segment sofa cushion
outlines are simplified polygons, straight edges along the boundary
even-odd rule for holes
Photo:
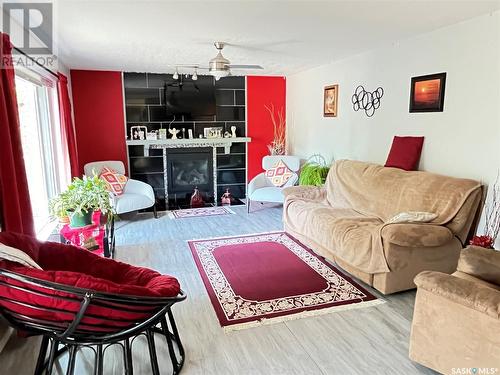
[[[283,190],[278,187],[271,186],[267,187],[260,188],[251,193],[250,197],[249,195],[250,200],[264,202],[283,203],[284,199]]]
[[[469,274],[459,271],[455,271],[452,275],[459,278],[464,279],[475,282],[476,283],[480,285],[486,286],[500,291],[500,285],[493,284],[491,283]]]
[[[457,268],[458,271],[474,276],[487,282],[495,284],[500,286],[500,251],[473,246],[470,246],[461,252]]]
[[[383,224],[379,219],[366,217],[352,210],[332,208],[328,205],[317,202],[296,199],[286,202],[285,220],[289,228],[300,235],[310,238],[323,247],[331,250],[335,255],[350,265],[354,265],[368,274],[371,269],[385,270],[385,261],[381,262],[383,256],[376,256],[373,252],[373,241],[378,239],[373,237],[373,233],[378,233],[379,229]]]
[[[332,207],[342,206],[351,208],[367,216],[377,217],[385,222],[400,212],[409,211],[424,211],[439,214],[434,222],[439,225],[449,223],[454,217],[472,193],[480,189],[481,185],[476,181],[449,177],[420,171],[410,172],[394,168],[386,168],[376,164],[347,160],[335,161],[328,175],[326,187],[328,200]]]
[[[406,224],[391,224],[383,227],[381,233],[384,242],[389,242],[400,246],[409,247],[435,247],[443,245],[453,239],[453,234],[447,227],[443,226],[404,223]]]
[[[125,213],[138,210],[143,209],[150,207],[154,204],[151,200],[147,195],[131,193],[126,192],[124,194],[115,197],[114,204],[115,210],[117,214]]]
[[[393,167],[411,171],[416,169],[417,171],[424,139],[424,137],[400,136],[395,136],[386,162],[384,167]]]

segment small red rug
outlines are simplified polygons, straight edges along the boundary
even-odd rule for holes
[[[227,330],[240,329],[258,325],[322,314],[336,310],[374,305],[383,302],[295,239],[283,232],[276,232],[234,237],[188,241],[191,251],[220,323]]]
[[[173,210],[168,213],[170,218],[178,219],[183,218],[203,217],[210,216],[217,216],[231,214],[235,214],[235,212],[228,207],[224,206],[218,206],[214,207],[209,207],[186,209]]]

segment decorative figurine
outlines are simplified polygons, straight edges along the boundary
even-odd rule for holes
[[[231,135],[227,130],[224,134],[224,138],[231,138]]]
[[[191,197],[190,204],[192,208],[195,208],[204,207],[204,201],[202,195],[199,190],[198,187],[195,187],[194,192]]]
[[[231,205],[232,197],[231,193],[229,192],[229,188],[226,188],[226,190],[224,194],[222,195],[221,200],[221,204],[224,205]]]
[[[230,128],[232,133],[231,136],[232,138],[236,138],[237,137],[236,132],[236,126],[231,126],[231,128]]]
[[[174,140],[178,139],[177,136],[177,134],[181,131],[176,129],[177,128],[173,128],[168,130],[171,135],[172,135],[171,139]]]

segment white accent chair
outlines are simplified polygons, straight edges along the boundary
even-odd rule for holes
[[[115,213],[119,215],[148,208],[153,206],[154,213],[154,217],[157,218],[157,214],[155,202],[155,197],[153,189],[149,184],[138,180],[128,179],[128,180],[124,188],[124,194],[117,196],[111,194],[112,198],[112,203],[115,210]],[[123,162],[119,161],[100,161],[88,163],[84,166],[84,174],[91,177],[94,173],[100,175],[101,171],[105,166],[121,174],[125,174],[125,168]]]
[[[300,169],[300,158],[295,156],[265,156],[262,160],[262,166],[265,171],[273,167],[281,160],[295,174],[281,187],[277,187],[272,184],[268,177],[265,176],[265,172],[260,173],[249,182],[247,192],[247,212],[250,212],[251,201],[278,203],[284,203],[284,197],[282,190],[287,187],[294,186],[297,182],[299,178],[298,172]]]

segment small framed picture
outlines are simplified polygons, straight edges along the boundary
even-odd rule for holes
[[[323,104],[324,112],[324,117],[337,117],[337,113],[338,91],[338,84],[332,85],[324,87],[324,106]]]
[[[446,78],[446,73],[438,73],[429,75],[414,77],[411,78],[409,113],[422,112],[442,112],[444,108],[444,101]]]
[[[206,127],[208,128],[204,128],[204,138],[219,138],[223,137],[222,131],[223,133],[223,127]]]

